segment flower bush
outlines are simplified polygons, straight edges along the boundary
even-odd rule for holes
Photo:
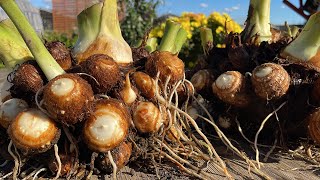
[[[211,13],[208,17],[204,14],[200,14],[190,13],[187,12],[182,14],[180,17],[169,17],[169,19],[177,22],[181,23],[182,27],[187,31],[188,35],[188,41],[184,46],[178,56],[183,59],[187,64],[187,66],[192,67],[199,54],[203,54],[202,51],[200,36],[200,27],[206,27],[212,29],[214,40],[214,45],[219,48],[225,47],[225,38],[227,33],[234,32],[240,33],[242,30],[240,25],[232,19],[229,15],[225,13],[221,14],[217,12]],[[165,26],[165,22],[164,22],[153,28],[150,32],[149,37],[155,37],[159,39],[159,43],[163,35],[164,30]]]

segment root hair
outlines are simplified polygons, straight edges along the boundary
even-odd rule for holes
[[[58,151],[58,147],[56,143],[54,146],[55,159],[56,158],[58,166],[58,170],[56,175],[54,179],[55,180],[56,180],[60,177],[62,165],[61,162]]]

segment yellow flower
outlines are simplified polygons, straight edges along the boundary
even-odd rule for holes
[[[158,31],[157,34],[157,36],[161,38],[164,34],[164,32],[162,31]]]
[[[202,25],[207,25],[208,21],[207,19],[203,19],[202,21]]]
[[[165,23],[161,23],[160,27],[161,29],[165,29],[165,25],[167,25]]]
[[[190,22],[181,22],[181,26],[185,29],[187,30],[190,29]]]
[[[192,33],[190,32],[188,32],[187,37],[189,39],[193,38],[192,37]]]
[[[206,18],[205,14],[201,14],[199,15],[200,19],[201,20],[206,19]]]
[[[177,22],[179,21],[179,17],[170,17],[170,20]],[[163,22],[163,24],[164,24],[164,23]]]
[[[221,26],[220,26],[215,30],[216,34],[219,34],[224,31],[224,28]]]
[[[225,48],[227,46],[224,44],[217,44],[216,47],[219,48]]]
[[[209,21],[215,24],[221,24],[219,25],[225,27],[228,33],[232,32],[231,31],[240,33],[242,30],[239,24],[234,21],[228,14],[224,13],[221,16],[221,14],[217,12],[214,12],[209,15],[208,20]],[[219,29],[218,31],[220,31]]]
[[[151,30],[149,34],[149,36],[150,38],[155,37],[157,37],[156,33],[157,35],[157,30],[155,28]]]
[[[200,27],[201,25],[201,23],[199,22],[191,22],[191,26],[195,27],[196,28]]]

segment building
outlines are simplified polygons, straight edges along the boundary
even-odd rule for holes
[[[43,23],[40,14],[39,9],[36,8],[32,6],[30,2],[27,0],[16,0],[16,2],[19,7],[24,14],[26,16],[30,23],[38,33],[42,32],[43,30]],[[8,18],[8,17],[4,11],[4,10],[0,8],[0,20],[3,20]]]
[[[86,8],[100,1],[98,0],[52,0],[52,7],[53,23],[53,27],[54,31],[59,32],[67,33],[71,33],[75,31],[77,27],[77,20],[76,18],[79,13]]]
[[[86,8],[89,7],[94,4],[97,3],[103,0],[52,0],[52,7],[53,25],[53,29],[55,32],[66,33],[71,33],[76,31],[77,29],[77,15]],[[125,14],[125,1],[121,0],[119,0],[118,3],[120,11],[119,12],[119,18],[120,20],[124,18]]]
[[[43,25],[45,31],[52,31],[53,29],[53,18],[51,10],[41,9],[40,10],[40,15],[42,19]]]

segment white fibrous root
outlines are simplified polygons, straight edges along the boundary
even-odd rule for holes
[[[197,119],[198,117],[199,112],[198,111],[196,108],[191,105],[187,107],[187,111],[188,115],[190,115],[193,119]]]

